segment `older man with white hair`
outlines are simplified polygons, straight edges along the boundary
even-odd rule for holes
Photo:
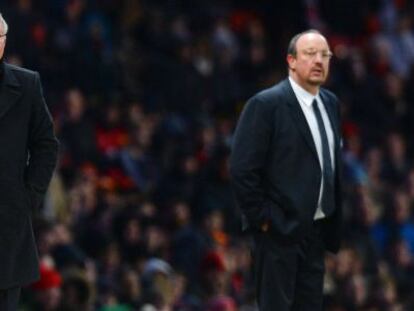
[[[44,100],[38,73],[8,64],[4,60],[4,53],[8,31],[8,25],[0,13],[0,163],[0,311],[13,311],[17,310],[21,286],[29,284],[39,278],[39,263],[32,226],[32,211],[38,208],[46,191],[56,163],[58,143],[54,133],[52,119]]]

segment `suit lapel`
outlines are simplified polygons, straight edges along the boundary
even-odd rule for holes
[[[296,122],[295,123],[303,137],[306,143],[311,150],[316,159],[318,164],[320,165],[318,156],[314,141],[308,124],[306,118],[290,84],[287,78],[284,82],[284,88],[287,96],[286,97],[289,105],[288,105],[294,118]]]
[[[8,64],[4,64],[4,77],[2,85],[1,83],[0,98],[0,118],[2,118],[6,113],[21,96],[20,85],[14,74],[10,68]]]
[[[339,125],[335,116],[335,112],[333,110],[333,105],[328,105],[329,99],[328,97],[322,89],[320,92],[320,96],[322,100],[323,104],[328,115],[329,120],[334,133],[335,148],[336,152],[340,146],[340,138],[339,131],[338,127]]]

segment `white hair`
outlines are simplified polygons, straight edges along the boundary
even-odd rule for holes
[[[8,30],[8,25],[4,18],[3,17],[1,13],[0,14],[0,22],[3,23],[4,29],[4,34],[2,35],[7,34]]]

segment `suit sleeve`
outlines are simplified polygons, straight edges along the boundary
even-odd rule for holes
[[[334,221],[328,222],[326,226],[329,233],[325,235],[325,239],[328,245],[332,245],[333,246],[330,251],[334,253],[338,252],[340,248],[342,238],[344,234],[343,213],[343,179],[342,174],[343,170],[342,149],[342,142],[339,148],[338,154],[337,169],[337,185],[336,196],[337,202],[335,213],[331,216]],[[335,105],[340,138],[341,143],[342,141],[341,118],[340,102],[336,96],[332,93],[330,93],[332,97],[332,101]]]
[[[272,123],[272,113],[268,108],[267,104],[256,97],[252,97],[246,104],[242,112],[236,128],[230,159],[230,169],[231,181],[236,200],[247,220],[249,227],[258,228],[264,223],[268,221],[269,217],[263,185],[263,178],[266,167],[266,160],[273,128]]]
[[[52,118],[45,102],[39,75],[36,72],[34,79],[32,94],[32,107],[29,128],[29,139],[28,144],[29,158],[26,177],[26,185],[29,190],[33,209],[37,209],[39,206],[47,189],[57,161],[58,142],[54,132]]]

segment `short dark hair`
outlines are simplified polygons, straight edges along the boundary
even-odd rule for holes
[[[323,34],[319,31],[315,29],[311,29],[304,31],[295,35],[290,41],[288,47],[287,54],[290,55],[296,56],[297,52],[296,44],[300,37],[304,35],[309,33],[313,33],[322,35]]]

